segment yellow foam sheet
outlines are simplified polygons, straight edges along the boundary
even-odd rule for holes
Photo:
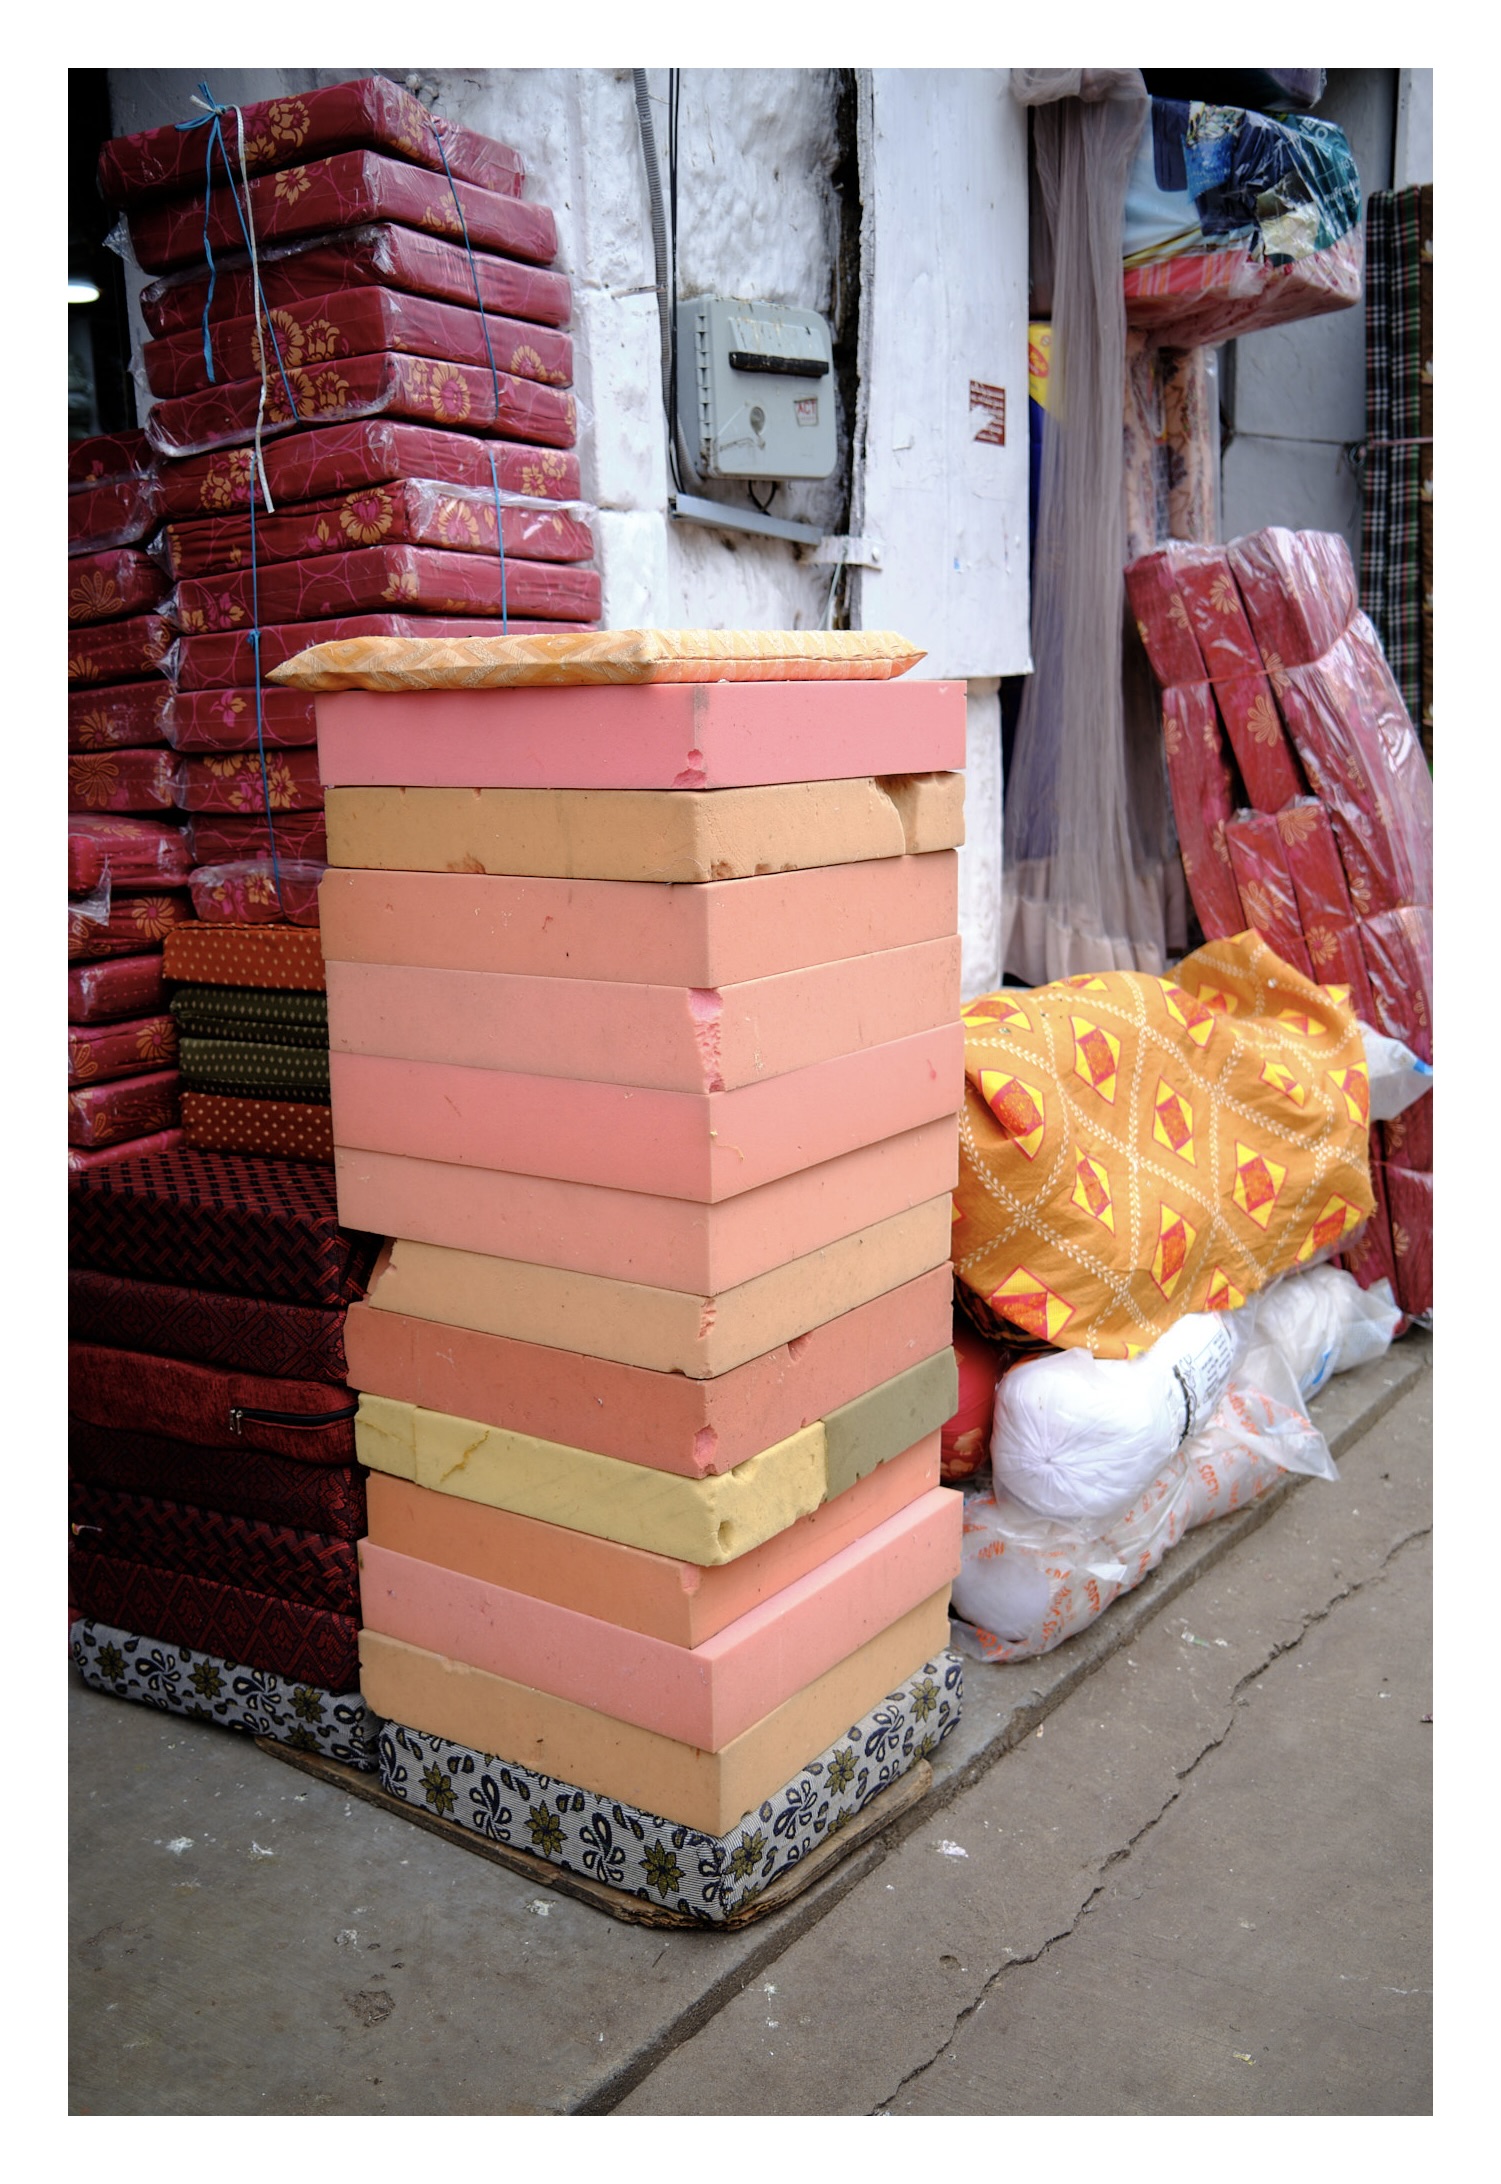
[[[694,791],[349,786],[329,788],[325,804],[329,862],[336,867],[602,880],[699,883],[936,852],[955,847],[963,840],[963,775],[942,773]]]
[[[670,682],[890,679],[917,665],[925,653],[893,632],[633,630],[449,639],[365,636],[310,647],[271,671],[271,681],[320,694],[344,690],[405,691]]]
[[[1196,950],[1170,978],[1123,972],[1076,976],[1034,990],[1006,989],[966,1004],[966,1079],[951,1254],[960,1280],[997,1319],[1057,1346],[1081,1346],[1106,1359],[1135,1356],[1186,1313],[1233,1308],[1286,1269],[1313,1262],[1347,1239],[1372,1211],[1368,1145],[1369,1091],[1363,1043],[1345,988],[1323,988],[1276,957],[1253,931]]]

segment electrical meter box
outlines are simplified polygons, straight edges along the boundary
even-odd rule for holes
[[[825,477],[834,470],[837,458],[831,336],[826,320],[814,311],[778,304],[703,296],[677,305],[677,395],[681,432],[701,477],[776,481]]]

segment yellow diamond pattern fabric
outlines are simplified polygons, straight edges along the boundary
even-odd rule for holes
[[[1038,1340],[1118,1359],[1138,1354],[1185,1313],[1234,1309],[1285,1269],[1308,1263],[1343,1244],[1372,1211],[1364,1046],[1346,993],[1315,985],[1249,932],[1207,944],[1166,979],[1128,971],[1081,976],[1031,990],[983,996],[965,1006],[966,1081],[952,1249],[956,1272],[982,1322],[990,1314]]]

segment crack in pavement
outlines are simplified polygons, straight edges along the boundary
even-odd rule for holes
[[[1129,1858],[1146,1836],[1153,1831],[1181,1796],[1183,1785],[1204,1759],[1224,1744],[1251,1701],[1245,1691],[1276,1661],[1297,1648],[1311,1630],[1328,1619],[1334,1610],[1385,1578],[1393,1562],[1408,1547],[1431,1536],[1431,1526],[1424,1526],[1400,1536],[1366,1575],[1343,1585],[1322,1607],[1304,1614],[1296,1634],[1273,1645],[1261,1662],[1238,1679],[1230,1692],[1230,1712],[1219,1734],[1207,1740],[1187,1765],[1174,1770],[1177,1785],[1158,1808],[1125,1843],[1114,1848],[1097,1867],[1098,1878],[1069,1922],[1027,1954],[1011,1955],[985,1979],[976,1996],[956,2017],[948,2033],[933,2054],[906,2072],[892,2091],[869,2112],[874,2116],[886,2115],[908,2085],[931,2070],[952,2047],[960,2032],[980,2011],[1008,1973],[1038,1963],[1075,1934],[1104,1892],[1111,1870]]]

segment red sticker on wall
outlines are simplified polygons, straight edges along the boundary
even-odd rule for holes
[[[1005,446],[1006,437],[1006,393],[1003,387],[970,380],[970,410],[982,412],[985,420],[974,436],[976,443]]]

